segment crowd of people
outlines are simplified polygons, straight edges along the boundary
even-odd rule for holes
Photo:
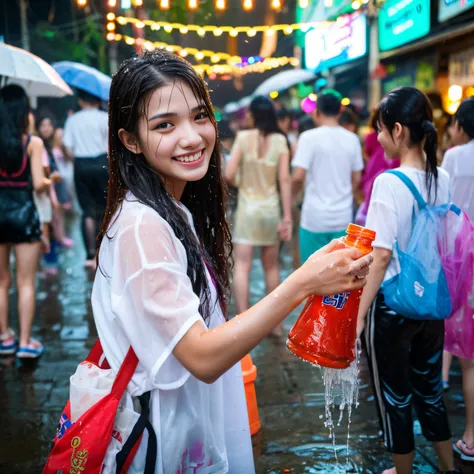
[[[474,98],[464,99],[447,130],[452,143],[439,166],[438,141],[431,104],[425,94],[412,87],[397,88],[384,97],[373,112],[370,133],[358,135],[358,119],[352,110],[341,106],[341,95],[330,89],[319,93],[314,113],[303,117],[295,124],[291,114],[266,97],[255,97],[237,131],[236,122],[216,122],[206,85],[186,61],[168,52],[153,52],[124,62],[112,80],[108,117],[95,97],[79,91],[79,111],[69,117],[61,131],[52,117],[33,118],[25,91],[17,86],[5,86],[0,93],[0,354],[15,354],[19,357],[40,357],[44,346],[30,335],[35,309],[35,276],[42,252],[45,256],[44,269],[50,268],[58,248],[76,245],[68,236],[65,216],[79,204],[86,267],[96,270],[91,302],[97,329],[109,365],[117,372],[131,345],[140,361],[127,393],[128,398],[151,392],[150,427],[157,433],[158,457],[165,473],[175,473],[177,465],[196,462],[183,456],[194,443],[213,438],[215,442],[201,446],[200,461],[220,472],[254,473],[242,380],[237,376],[238,362],[266,336],[282,337],[282,321],[311,294],[326,295],[363,288],[358,320],[358,336],[365,339],[384,439],[395,465],[388,473],[411,474],[414,455],[412,405],[416,411],[425,437],[434,444],[441,472],[454,473],[453,448],[464,460],[474,461],[474,348],[464,348],[458,356],[463,373],[467,429],[454,445],[442,393],[449,385],[449,352],[443,356],[444,321],[411,319],[387,306],[381,287],[401,270],[394,244],[405,250],[410,238],[416,206],[413,195],[400,179],[385,170],[396,169],[412,182],[424,200],[435,205],[454,201],[474,223]],[[330,251],[351,221],[369,227],[377,232],[373,254],[363,257],[354,249]],[[248,305],[253,248],[259,248],[268,295],[254,306]],[[8,290],[11,284],[10,251],[15,251],[20,337],[8,325]],[[283,241],[290,245],[295,271],[284,281],[280,282],[279,255]],[[228,318],[229,292],[231,285],[237,316]],[[145,456],[134,459],[135,472],[143,472]],[[103,472],[116,472],[112,465]]]

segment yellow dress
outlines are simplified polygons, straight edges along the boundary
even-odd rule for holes
[[[233,232],[233,242],[239,244],[247,244],[255,246],[262,246],[273,245],[279,242],[279,237],[277,228],[281,220],[280,198],[277,185],[278,167],[281,154],[288,153],[286,138],[280,134],[270,134],[270,142],[267,153],[263,157],[258,157],[258,147],[259,133],[256,129],[241,132],[237,135],[234,146],[240,149],[242,156],[238,172],[238,200]]]

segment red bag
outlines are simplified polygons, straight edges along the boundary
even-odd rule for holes
[[[113,436],[114,423],[120,401],[137,367],[138,359],[131,346],[116,376],[110,393],[106,395],[85,412],[76,422],[71,422],[70,401],[68,401],[61,416],[57,434],[54,439],[52,448],[42,474],[100,474],[106,453]],[[126,473],[140,445],[144,429],[148,430],[149,436],[145,473],[154,473],[157,453],[156,442],[156,436],[148,420],[149,411],[148,404],[150,396],[150,391],[139,397],[142,410],[139,418],[128,438],[116,457],[117,465],[116,474]],[[102,369],[110,369],[101,345],[98,339],[86,360]]]

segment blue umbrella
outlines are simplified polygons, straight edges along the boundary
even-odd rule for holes
[[[68,85],[75,87],[103,100],[107,101],[109,97],[109,92],[112,79],[110,77],[94,68],[79,63],[68,61],[63,61],[53,64],[54,68]]]

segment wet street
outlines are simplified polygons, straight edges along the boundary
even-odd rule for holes
[[[0,358],[0,474],[40,474],[60,413],[68,397],[69,379],[78,364],[87,354],[96,338],[90,303],[92,274],[83,268],[82,248],[63,250],[60,257],[60,270],[57,276],[39,276],[37,289],[38,303],[33,335],[45,343],[46,350],[37,365],[20,366],[14,358]],[[268,338],[253,351],[252,358],[259,371],[256,384],[262,430],[253,438],[257,473],[379,473],[391,465],[389,456],[385,453],[379,436],[376,410],[365,359],[361,360],[361,374],[360,405],[353,413],[350,429],[349,452],[346,452],[347,436],[347,421],[336,429],[335,447],[328,435],[328,430],[324,425],[324,388],[321,371],[301,361],[288,352],[283,341]],[[462,398],[460,370],[455,362],[452,369],[451,388],[446,397],[454,439],[458,439],[463,432],[464,407]],[[417,434],[416,473],[436,473],[436,463],[433,449],[420,433],[419,425],[415,424]],[[254,260],[251,288],[252,303],[264,295],[263,275],[258,260]],[[16,291],[10,290],[10,309],[11,325],[17,330],[16,305]],[[285,252],[282,276],[287,275],[291,263]],[[473,466],[456,461],[465,474],[474,472]],[[286,333],[290,328],[297,315],[298,311],[285,322]],[[79,245],[79,235],[73,235]]]

